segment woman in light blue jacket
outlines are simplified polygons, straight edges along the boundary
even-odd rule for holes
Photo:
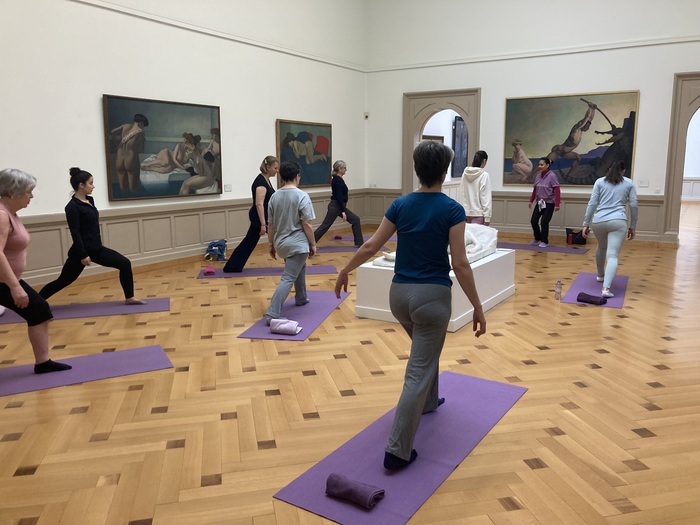
[[[611,284],[616,274],[618,263],[618,256],[625,237],[630,240],[634,238],[638,214],[638,204],[636,190],[634,185],[630,178],[625,177],[625,164],[619,160],[608,171],[604,178],[600,178],[595,182],[592,194],[587,207],[583,224],[583,234],[586,239],[592,229],[598,241],[598,247],[596,253],[597,280],[602,283],[602,296],[608,298],[614,295],[610,291]],[[628,205],[630,210],[629,225],[626,210]]]

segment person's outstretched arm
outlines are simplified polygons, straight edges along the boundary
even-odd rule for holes
[[[357,250],[352,258],[344,268],[340,271],[336,282],[335,289],[336,295],[339,299],[342,288],[347,293],[348,279],[349,273],[364,263],[378,251],[389,239],[396,232],[396,226],[384,216],[378,228],[372,237],[368,240]]]
[[[631,240],[635,238],[635,234],[638,217],[638,199],[635,186],[633,184],[630,192],[629,199],[629,203],[630,219],[628,231],[627,239]]]
[[[261,237],[268,233],[268,228],[266,224],[265,217],[264,202],[267,191],[263,186],[257,186],[255,194],[255,206],[258,217],[261,227],[259,233]]]
[[[302,223],[302,228],[309,244],[309,257],[313,257],[316,253],[316,245],[313,226],[311,220],[303,220]]]
[[[90,265],[89,256],[85,247],[80,231],[80,213],[77,202],[72,199],[65,208],[65,213],[67,222],[73,243],[74,250],[78,255],[84,266]]]
[[[269,253],[272,258],[276,260],[276,249],[274,245],[274,232],[275,226],[273,222],[270,222],[267,229],[268,233]]]
[[[531,209],[534,201],[536,197],[536,191],[537,191],[536,187],[534,187],[531,195],[529,201],[528,207]]]
[[[490,179],[487,175],[480,189],[481,193],[481,204],[483,212],[484,218],[484,223],[487,227],[490,225],[492,213],[492,197]]]
[[[119,133],[123,133],[123,131],[126,125],[122,125],[115,128],[110,131],[110,135],[113,135]]]

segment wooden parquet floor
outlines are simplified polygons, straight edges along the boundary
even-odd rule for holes
[[[138,297],[171,297],[171,312],[52,322],[51,330],[52,357],[61,358],[159,344],[167,351],[175,369],[147,373],[0,398],[0,524],[193,524],[274,525],[331,523],[315,515],[274,499],[273,494],[394,406],[399,393],[409,342],[396,324],[354,318],[354,293],[303,343],[238,339],[238,335],[263,315],[278,278],[195,280],[205,261],[196,260],[142,271],[136,275]],[[476,340],[468,328],[447,335],[441,369],[527,386],[528,392],[411,519],[410,524],[700,524],[700,292],[699,288],[700,204],[683,206],[683,227],[679,249],[634,241],[624,244],[619,273],[631,276],[623,310],[563,304],[552,299],[555,280],[562,279],[566,290],[579,271],[594,271],[594,247],[585,256],[517,251],[516,295],[487,313],[488,334]],[[81,281],[54,297],[54,303],[117,300],[121,295],[115,275],[103,280]],[[32,362],[24,325],[0,325],[0,367]],[[331,290],[335,276],[309,275],[310,289]],[[320,254],[314,263],[342,265],[349,253]],[[261,246],[250,261],[253,266],[271,265]],[[524,240],[502,235],[502,240]]]

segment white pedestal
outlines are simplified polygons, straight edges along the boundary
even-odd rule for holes
[[[514,294],[515,251],[499,249],[494,253],[473,263],[472,268],[478,292],[484,311],[487,311]],[[397,323],[389,308],[389,291],[394,272],[393,268],[375,266],[366,262],[357,269],[356,304],[355,313],[357,317],[367,318]],[[452,288],[452,313],[447,331],[454,332],[473,320],[473,308],[458,283],[454,274],[451,270]]]

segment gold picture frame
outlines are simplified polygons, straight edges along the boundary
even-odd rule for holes
[[[108,95],[103,95],[104,130],[109,196],[109,201],[118,201],[222,194],[222,173],[220,135],[220,107],[188,103],[183,103]]]
[[[621,91],[606,93],[590,93],[556,96],[506,99],[503,184],[533,184],[539,158],[547,157],[552,161],[551,168],[562,185],[583,186],[592,186],[596,179],[603,176],[615,161],[625,162],[628,177],[632,177],[637,116],[639,100],[639,91]]]
[[[300,187],[326,186],[330,184],[332,163],[332,128],[331,124],[296,121],[276,119],[276,133],[277,155],[280,162],[289,161],[294,161],[299,163],[301,167],[301,178]]]

